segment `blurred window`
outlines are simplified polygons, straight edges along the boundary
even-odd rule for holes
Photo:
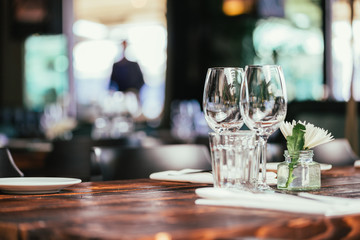
[[[128,60],[137,62],[141,69],[145,83],[139,93],[141,104],[141,113],[144,120],[153,120],[158,121],[161,117],[165,99],[165,77],[167,53],[166,0],[123,0],[119,1],[107,0],[74,0],[74,12],[75,20],[73,25],[74,41],[74,79],[79,118],[90,119],[100,114],[98,109],[102,102],[109,94],[109,84],[113,63],[117,62],[125,55]],[[125,39],[128,43],[125,53],[121,42]]]
[[[323,13],[321,5],[321,1],[301,0],[285,0],[281,1],[273,0],[259,1],[258,14],[260,15],[253,33],[253,41],[256,54],[254,61],[255,64],[267,64],[271,63],[281,65],[283,69],[286,80],[289,101],[319,100],[324,97],[324,66],[324,40],[322,26],[322,18]]]
[[[353,80],[353,96],[358,102],[360,99],[360,32],[360,1],[358,0],[353,1],[353,22],[351,19],[351,0],[333,0],[330,8],[332,9],[331,28],[331,64],[332,74],[330,84],[330,89],[333,98],[339,101],[346,101],[350,99],[351,83]]]
[[[27,38],[25,42],[25,91],[25,104],[28,109],[41,111],[47,103],[53,103],[60,97],[65,96],[68,92],[68,68],[67,45],[65,36],[61,35],[55,35],[39,36],[35,35]]]
[[[165,92],[166,51],[167,47],[167,32],[166,27],[159,23],[118,24],[112,27],[88,21],[80,20],[74,23],[74,34],[79,39],[74,48],[74,73],[78,102],[80,107],[88,106],[100,101],[108,94],[110,77],[113,63],[120,60],[124,54],[128,60],[138,62],[144,77],[145,84],[140,91],[140,97],[143,115],[148,119],[157,119],[161,114],[163,109]],[[125,53],[120,42],[127,39],[128,46]],[[96,40],[92,35],[94,27],[99,34],[95,34]]]

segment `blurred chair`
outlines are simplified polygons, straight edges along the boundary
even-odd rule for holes
[[[15,163],[11,155],[10,151],[6,148],[0,148],[0,177],[23,177],[24,175],[18,168]]]
[[[90,161],[90,152],[92,141],[88,138],[76,138],[69,140],[59,140],[53,141],[53,150],[50,152],[45,160],[45,176],[62,177],[74,177],[82,179],[84,181],[89,181],[91,173],[90,168],[91,168]]]
[[[284,151],[285,149],[283,145],[279,143],[267,143],[267,162],[280,162],[284,161],[284,155],[283,157]]]
[[[360,159],[353,151],[347,139],[341,138],[340,139],[336,139],[328,143],[320,145],[314,148],[314,161],[321,163],[324,163],[331,164],[334,166],[340,166],[353,165],[355,161]]]
[[[125,137],[120,139],[108,140],[93,140],[88,137],[76,137],[70,140],[57,140],[53,142],[53,150],[50,152],[45,160],[45,166],[44,175],[48,176],[67,177],[73,177],[82,179],[84,181],[96,180],[99,173],[100,172],[97,165],[94,165],[91,159],[91,150],[93,146],[111,146],[116,147],[127,146],[135,143],[132,142],[130,143],[128,138]]]
[[[99,164],[101,171],[103,180],[135,179],[140,178],[148,178],[151,173],[168,170],[179,170],[187,168],[198,169],[211,169],[211,165],[210,154],[206,146],[193,144],[176,144],[172,145],[165,145],[150,147],[98,147],[94,147],[95,161]]]

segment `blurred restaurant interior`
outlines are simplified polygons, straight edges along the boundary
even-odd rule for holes
[[[276,64],[282,66],[287,86],[288,104],[287,120],[303,120],[328,130],[338,139],[347,139],[354,154],[359,154],[360,144],[358,139],[360,131],[358,117],[360,110],[357,103],[360,99],[360,0],[133,0],[0,0],[0,145],[9,148],[18,167],[28,176],[53,175],[78,177],[84,180],[95,180],[99,170],[94,166],[93,151],[94,146],[141,148],[172,144],[200,144],[208,147],[208,127],[202,113],[203,90],[207,68],[217,66],[235,66],[244,67],[249,64]],[[124,55],[130,60],[138,63],[143,74],[145,83],[139,91],[120,92],[109,89],[109,84],[112,65]],[[282,161],[284,140],[278,130],[269,140],[269,161]],[[121,43],[124,39],[128,41],[128,47],[124,52]]]

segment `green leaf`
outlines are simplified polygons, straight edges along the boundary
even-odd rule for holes
[[[297,178],[293,175],[294,165],[295,164],[290,164],[289,167],[289,172],[288,179],[286,183],[285,188],[288,188],[293,181],[293,180]]]
[[[287,148],[290,154],[290,155],[301,150],[303,150],[305,142],[305,136],[304,138],[306,128],[305,127],[303,124],[297,123],[294,127],[292,133],[292,135],[287,137],[286,139],[287,141]]]
[[[306,128],[303,124],[297,123],[294,127],[292,133],[292,135],[286,138],[287,142],[287,146],[289,154],[291,157],[291,161],[289,164],[289,173],[285,188],[288,188],[291,182],[296,178],[293,174],[294,167],[297,163],[299,156],[299,151],[303,150],[305,143],[305,136],[304,138]]]

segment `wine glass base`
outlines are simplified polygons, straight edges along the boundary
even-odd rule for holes
[[[274,191],[270,186],[265,183],[261,183],[263,184],[259,184],[257,187],[257,190],[264,192],[274,192]]]

